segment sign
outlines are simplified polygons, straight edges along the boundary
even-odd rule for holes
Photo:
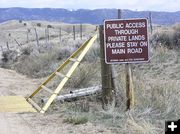
[[[147,19],[131,19],[123,20],[117,19],[119,20],[105,20],[104,23],[104,34],[105,60],[107,64],[122,63],[133,63],[148,62],[149,58],[149,41],[148,43]]]

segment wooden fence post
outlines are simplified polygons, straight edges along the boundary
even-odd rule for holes
[[[29,37],[30,29],[27,29],[27,39],[26,43],[29,43]]]
[[[150,11],[149,13],[149,20],[151,33],[151,35],[153,31],[152,24],[152,15]]]
[[[129,110],[134,107],[134,89],[133,80],[133,76],[132,71],[131,64],[127,63],[125,65],[125,70],[126,84],[126,91],[127,103],[126,101],[127,110]],[[121,9],[118,9],[118,19],[122,19],[122,13]]]
[[[102,24],[99,28],[100,47],[101,63],[101,70],[102,86],[102,107],[104,110],[108,110],[111,106],[112,108],[113,96],[112,83],[111,74],[112,76],[111,71],[111,65],[106,64],[105,62],[104,47],[104,39],[103,28]]]
[[[118,19],[121,19],[122,17],[122,13],[121,9],[118,9]]]
[[[39,40],[36,28],[34,28],[36,39],[37,43],[37,47],[39,47]]]
[[[80,37],[82,41],[82,24],[80,24]]]
[[[0,46],[1,47],[1,51],[4,52],[3,49],[3,48],[4,47]]]
[[[73,25],[73,38],[75,41],[75,25]]]
[[[45,35],[46,47],[50,46],[49,45],[49,41],[48,32],[48,28],[46,28],[45,31]]]
[[[10,50],[9,45],[9,43],[7,41],[6,44],[8,51]]]
[[[59,39],[61,43],[61,28],[60,26],[59,33]]]
[[[39,53],[40,51],[39,46],[40,48],[39,39],[36,28],[34,28],[36,38],[37,44],[37,49]]]
[[[112,87],[114,90],[114,99],[116,100],[114,100],[116,104],[120,103],[121,100],[122,102],[122,97],[120,93],[120,91],[118,91],[119,89],[117,78],[117,74],[116,76],[117,72],[115,68],[114,64],[111,65],[112,69]],[[121,9],[118,9],[118,19],[122,19],[121,18],[122,13],[121,15]]]
[[[48,27],[46,33],[47,31],[47,38],[49,45],[50,43],[50,38],[49,29]]]
[[[129,110],[133,108],[135,104],[134,97],[134,90],[133,77],[131,65],[128,63],[126,63],[125,66],[126,82],[126,91],[127,103],[126,101],[127,110]]]

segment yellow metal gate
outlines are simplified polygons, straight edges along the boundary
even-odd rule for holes
[[[97,34],[96,34],[88,40],[76,51],[61,65],[41,84],[27,99],[28,102],[33,105],[36,109],[37,110],[42,113],[46,112],[49,107],[54,100],[62,89],[65,84],[71,76],[81,61],[92,45],[96,39],[97,38]],[[42,108],[32,99],[40,90],[44,90],[48,92],[50,95],[48,100]],[[60,83],[55,90],[50,89],[46,87],[46,85],[49,81],[54,80],[52,79],[56,76],[62,77],[62,79]],[[64,74],[60,71],[67,66],[70,62],[74,62],[73,63],[68,72],[65,74]]]

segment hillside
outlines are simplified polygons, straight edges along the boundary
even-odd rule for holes
[[[73,10],[71,11],[66,9],[56,8],[32,8],[34,9],[26,8],[0,8],[0,22],[3,22],[9,20],[39,20],[58,21],[68,23],[84,23],[97,24],[101,24],[105,18],[112,19],[117,17],[117,9],[101,9],[89,10],[85,9]],[[179,22],[180,22],[180,11],[176,12],[157,12],[151,11],[152,15],[152,20],[154,24],[162,24],[166,25],[173,24]],[[143,17],[147,18],[149,15],[149,11],[139,11],[123,10],[123,18],[138,18]]]

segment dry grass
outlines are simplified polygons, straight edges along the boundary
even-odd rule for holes
[[[81,105],[75,109],[73,108],[73,104],[69,104],[65,109],[68,111],[68,115],[85,115],[88,119],[89,122],[98,123],[104,124],[107,127],[111,127],[112,133],[125,134],[123,133],[144,134],[159,134],[164,133],[164,120],[177,120],[180,116],[180,98],[179,100],[180,93],[179,91],[180,81],[176,78],[180,75],[176,73],[180,69],[178,69],[180,62],[176,59],[179,59],[179,50],[170,50],[166,48],[162,47],[154,50],[153,52],[153,56],[150,63],[133,65],[134,80],[135,88],[135,97],[136,103],[135,108],[129,111],[125,111],[126,107],[125,106],[126,101],[125,92],[125,87],[124,66],[122,65],[114,66],[117,68],[119,76],[119,88],[120,86],[119,94],[124,98],[119,107],[115,108],[112,107],[109,111],[103,111],[101,107],[101,102],[94,98],[96,101],[96,103],[92,102],[87,99],[90,103],[89,107],[89,111],[83,112],[76,109],[81,109]],[[174,74],[173,78],[169,77]]]
[[[64,119],[64,122],[67,123],[71,123],[75,125],[84,124],[88,122],[88,120],[86,116],[69,116],[71,117],[66,117],[66,119]]]
[[[166,28],[164,27],[155,29],[155,31],[152,36],[151,41],[152,42],[154,46],[163,46],[169,48],[173,48],[178,47],[179,49],[180,45],[180,39],[179,41],[180,33],[180,23],[178,23],[170,27]]]

